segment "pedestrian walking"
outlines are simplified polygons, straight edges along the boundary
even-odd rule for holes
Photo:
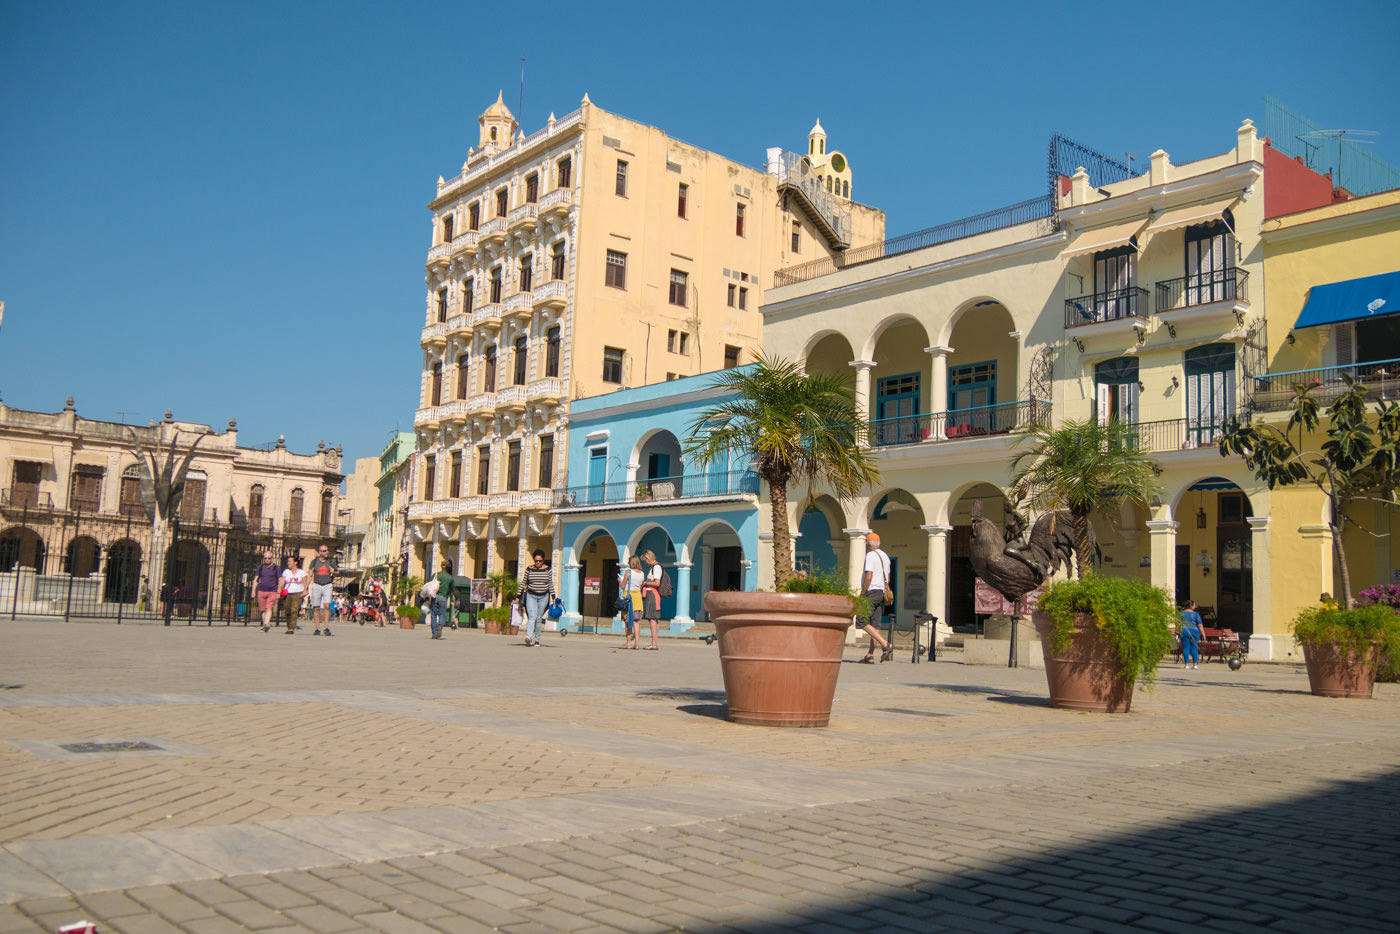
[[[628,558],[628,563],[620,569],[618,580],[619,592],[627,595],[626,609],[622,610],[625,629],[625,649],[639,649],[639,634],[637,630],[637,621],[641,612],[641,589],[644,578],[641,568],[641,560],[636,554]]]
[[[261,630],[265,633],[269,631],[271,622],[279,597],[281,570],[275,561],[271,550],[265,550],[262,562],[255,571],[254,593],[261,620]]]
[[[652,550],[648,549],[641,554],[644,565],[644,581],[641,588],[642,600],[642,618],[648,623],[650,631],[650,644],[643,648],[656,651],[659,647],[658,641],[660,612],[660,586],[663,570]]]
[[[330,623],[330,607],[333,596],[333,580],[338,570],[330,563],[328,546],[320,545],[308,568],[311,577],[310,598],[309,602],[315,625],[314,635],[318,636],[322,635],[323,627],[325,636],[331,636]]]
[[[520,601],[526,616],[525,646],[539,645],[543,616],[553,596],[553,577],[552,570],[546,562],[546,554],[541,550],[534,550],[532,557],[532,564],[522,574]]]
[[[1183,663],[1186,669],[1199,669],[1200,656],[1199,647],[1202,636],[1203,620],[1196,608],[1195,601],[1187,600],[1181,614],[1182,622],[1180,636]]]
[[[300,568],[298,556],[292,555],[287,557],[287,566],[281,577],[281,609],[286,627],[286,634],[294,634],[297,627],[297,623],[306,594],[307,574]]]
[[[859,661],[864,664],[873,664],[876,645],[881,647],[880,661],[884,662],[893,657],[893,646],[879,634],[876,622],[882,615],[881,610],[885,603],[885,594],[889,587],[891,567],[889,558],[880,548],[880,536],[872,531],[866,537],[866,556],[862,577],[861,592],[870,603],[870,615],[863,618],[862,627],[871,639],[868,653]]]
[[[445,560],[440,563],[440,569],[433,579],[438,585],[436,594],[431,597],[430,612],[432,639],[440,639],[449,603],[453,596],[455,585],[455,578],[449,569],[449,563]]]

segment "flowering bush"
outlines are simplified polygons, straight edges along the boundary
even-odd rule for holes
[[[1359,606],[1382,605],[1388,606],[1400,613],[1400,585],[1382,585],[1369,588],[1358,593],[1357,602]]]

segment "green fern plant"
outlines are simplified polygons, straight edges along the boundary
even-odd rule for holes
[[[1057,581],[1050,586],[1039,602],[1039,609],[1052,617],[1051,648],[1058,653],[1069,643],[1076,615],[1087,615],[1113,648],[1120,662],[1119,678],[1129,682],[1140,680],[1146,687],[1154,683],[1156,670],[1163,657],[1173,649],[1174,641],[1170,627],[1180,617],[1167,592],[1135,578],[1118,578],[1092,575],[1075,580]]]
[[[1321,607],[1310,607],[1303,610],[1292,622],[1293,633],[1299,643],[1309,648],[1331,645],[1363,655],[1373,646],[1379,647],[1378,680],[1393,680],[1400,672],[1400,616],[1389,605],[1377,604],[1350,609]]]

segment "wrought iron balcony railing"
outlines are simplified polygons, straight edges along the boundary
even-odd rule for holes
[[[1390,400],[1400,399],[1400,358],[1380,361],[1268,374],[1254,378],[1253,410],[1263,412],[1288,410],[1297,389],[1311,388],[1310,396],[1323,405],[1334,400],[1346,389],[1345,377],[1365,386],[1373,399]]]
[[[1048,423],[1051,415],[1051,402],[1044,400],[1020,400],[1015,402],[921,415],[902,416],[873,420],[869,423],[868,441],[874,447],[944,441],[1008,433],[1032,424]]]
[[[1232,267],[1212,272],[1197,274],[1174,279],[1158,281],[1156,285],[1156,311],[1160,313],[1222,301],[1248,303],[1248,271]]]
[[[0,490],[0,505],[18,508],[43,509],[53,509],[53,503],[49,493],[25,488],[13,488],[6,490]]]
[[[702,473],[573,487],[555,492],[554,504],[555,508],[573,508],[633,503],[642,504],[707,497],[758,494],[759,480],[757,474],[751,470],[727,472]]]
[[[1150,315],[1149,294],[1145,288],[1131,287],[1124,289],[1086,295],[1065,300],[1065,327],[1069,328],[1109,321],[1133,318],[1146,318]]]

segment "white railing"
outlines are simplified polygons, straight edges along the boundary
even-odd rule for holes
[[[507,510],[519,510],[521,495],[518,493],[504,493],[502,494],[494,494],[489,497],[489,503],[488,507],[490,511]]]
[[[518,310],[530,311],[533,305],[532,292],[528,291],[521,291],[508,296],[505,303],[505,309],[507,313],[514,312]]]
[[[431,422],[438,421],[440,407],[436,406],[419,408],[415,413],[414,420],[415,426]]]
[[[446,323],[446,330],[449,332],[466,329],[472,327],[472,315],[463,313],[449,317]]]
[[[474,327],[485,325],[500,324],[502,306],[498,303],[492,303],[483,306],[472,315],[472,323]]]
[[[526,391],[524,386],[513,386],[500,391],[496,396],[496,403],[499,406],[514,405],[524,405],[526,398]]]
[[[467,402],[464,400],[457,400],[438,407],[438,420],[456,417],[457,418],[464,418],[468,412]]]
[[[567,283],[562,280],[554,280],[542,284],[533,290],[533,302],[540,303],[555,300],[562,302],[567,300]]]
[[[534,490],[521,493],[519,501],[521,508],[550,508],[553,504],[554,490]]]
[[[524,204],[511,211],[508,216],[508,223],[510,227],[527,220],[534,220],[537,215],[537,204]]]
[[[435,503],[431,502],[416,502],[409,504],[408,516],[409,520],[427,518],[432,516]]]
[[[504,234],[506,227],[506,220],[502,217],[498,217],[490,219],[480,227],[479,236],[482,239],[498,234]]]
[[[446,261],[450,256],[452,245],[451,241],[432,246],[428,252],[426,261],[430,264],[438,260]]]
[[[450,193],[454,188],[473,181],[483,176],[491,174],[493,169],[502,164],[519,158],[523,152],[545,140],[567,131],[580,122],[582,117],[581,110],[577,110],[558,120],[551,126],[546,126],[508,148],[485,159],[478,158],[466,171],[446,181],[436,197],[440,198]]]
[[[563,395],[564,380],[556,378],[549,378],[532,381],[526,388],[526,397],[531,398],[542,396],[558,396]]]
[[[573,196],[572,189],[560,188],[546,194],[539,202],[539,211],[544,212],[560,206],[572,206]]]
[[[478,245],[479,235],[479,231],[464,231],[456,236],[450,243],[451,251],[454,255],[461,252],[471,249],[475,249]]]
[[[474,396],[467,400],[467,411],[493,410],[496,406],[496,393],[482,393]]]
[[[444,338],[446,333],[446,324],[442,322],[438,322],[424,327],[421,334],[420,342],[427,342],[432,340]]]

